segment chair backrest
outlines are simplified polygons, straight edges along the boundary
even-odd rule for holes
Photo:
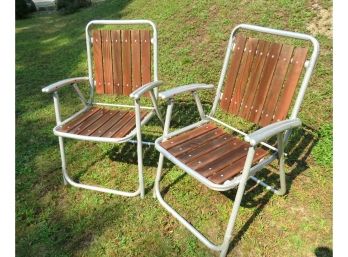
[[[285,119],[288,113],[295,92],[305,66],[307,69],[297,101],[297,105],[301,104],[306,87],[316,61],[319,49],[319,45],[315,39],[310,36],[303,34],[264,28],[251,25],[239,25],[243,28],[259,31],[263,29],[267,33],[297,38],[311,41],[317,43],[311,57],[310,61],[306,64],[308,49],[301,47],[296,47],[243,36],[239,33],[235,36],[233,35],[237,29],[231,33],[230,46],[225,58],[225,64],[229,63],[222,72],[217,93],[221,92],[222,86],[222,82],[225,81],[224,90],[221,99],[220,106],[225,111],[239,116],[261,126],[265,126],[271,123]],[[296,117],[299,106],[294,114]],[[226,81],[224,79],[226,73]]]
[[[93,56],[96,91],[97,94],[105,94],[128,95],[133,91],[143,85],[151,81],[151,38],[149,30],[93,30]]]
[[[86,25],[86,37],[89,75],[93,99],[94,87],[97,94],[128,95],[136,89],[147,83],[157,80],[157,30],[155,25],[152,21],[146,20],[93,20]],[[153,30],[141,29],[136,29],[132,30],[128,29],[131,25],[140,26],[151,26]],[[127,29],[119,30],[120,26],[127,25]],[[100,29],[101,25],[107,25],[107,29]],[[110,29],[110,26],[119,26],[115,29]],[[90,28],[93,26],[100,26],[97,28]]]

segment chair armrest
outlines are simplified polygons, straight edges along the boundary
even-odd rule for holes
[[[84,81],[88,81],[90,79],[87,77],[77,77],[75,78],[71,78],[62,80],[54,83],[43,88],[42,87],[42,92],[46,93],[50,93],[54,92],[63,87],[67,85],[76,83]]]
[[[150,82],[133,91],[130,95],[130,97],[135,98],[133,99],[137,100],[145,93],[163,84],[163,82],[161,81],[152,81],[154,82]]]
[[[159,97],[162,99],[167,99],[172,97],[176,95],[188,92],[191,92],[204,89],[213,89],[214,87],[214,85],[210,84],[190,84],[188,85],[180,86],[175,88],[164,91],[159,93]]]
[[[300,119],[296,118],[297,119],[289,119],[277,122],[269,125],[249,134],[245,136],[245,141],[249,142],[251,144],[250,145],[254,146],[260,143],[264,140],[270,137],[292,128],[301,126],[301,124],[302,124]]]

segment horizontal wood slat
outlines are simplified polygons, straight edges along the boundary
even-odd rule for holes
[[[213,124],[209,123],[181,134],[161,143],[162,148],[163,147],[176,158],[197,172],[215,183],[221,184],[237,175],[242,171],[248,150],[248,144],[244,141],[230,134]],[[253,162],[255,163],[268,154],[268,151],[262,148],[257,148]]]
[[[145,84],[151,82],[151,38],[150,31],[146,30],[93,30],[93,55],[96,92],[102,94],[129,95],[131,92]]]
[[[286,118],[297,85],[302,72],[308,49],[304,48],[269,42],[252,38],[246,38],[240,35],[237,35],[231,58],[224,90],[221,102],[221,108],[226,111],[239,116],[261,126],[265,126],[273,122]]]
[[[79,135],[99,137],[116,138],[121,138],[126,136],[136,127],[135,120],[135,112],[131,111],[119,110],[109,110],[111,109],[93,107],[89,110],[81,114],[71,121],[58,129],[58,131],[73,134]],[[149,113],[143,110],[141,113],[141,120]]]

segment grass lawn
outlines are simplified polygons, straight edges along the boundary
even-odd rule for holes
[[[331,1],[314,1],[286,0],[256,1],[206,0],[201,1],[107,0],[68,16],[56,14],[36,14],[30,18],[16,22],[16,256],[217,256],[203,245],[159,205],[152,197],[152,188],[159,154],[152,148],[145,147],[145,199],[120,197],[63,186],[57,137],[51,132],[55,124],[52,96],[40,93],[43,86],[65,78],[87,75],[84,29],[87,22],[93,19],[132,19],[143,18],[155,21],[159,31],[159,78],[166,82],[164,89],[183,84],[197,82],[217,84],[230,31],[237,23],[250,23],[308,33],[324,22],[322,12],[332,7]],[[326,30],[316,30],[321,46],[321,53],[306,95],[300,117],[305,125],[292,136],[288,147],[289,157],[286,163],[289,193],[283,197],[278,197],[249,181],[236,224],[232,250],[228,256],[332,256],[332,39]],[[170,203],[214,242],[221,242],[236,190],[223,194],[209,190],[199,184],[170,163],[166,163],[162,187],[171,186],[165,196]],[[134,189],[137,179],[135,147],[128,144],[114,145],[66,140],[69,173],[75,180],[128,190]],[[183,126],[198,119],[193,100],[189,95],[180,97],[175,106],[173,128]],[[61,95],[64,117],[80,108],[78,100],[70,89],[62,89]],[[144,131],[145,139],[153,139],[161,135],[160,123],[155,120]],[[275,164],[262,171],[260,176],[275,184]],[[208,111],[213,101],[213,93],[202,93],[204,106]],[[233,122],[220,111],[219,116],[229,122]]]

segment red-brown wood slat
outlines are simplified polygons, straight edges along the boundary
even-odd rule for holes
[[[142,85],[151,82],[151,38],[150,31],[146,30],[142,30],[140,31],[141,43],[141,79]]]
[[[111,33],[112,45],[113,65],[113,79],[114,91],[113,89],[114,94],[118,95],[122,95],[123,76],[122,73],[122,51],[121,38],[121,34],[120,30],[112,30]]]
[[[89,117],[76,127],[68,131],[69,133],[73,134],[77,134],[79,133],[102,117],[107,110],[105,109],[99,109],[99,110]]]
[[[134,114],[133,117],[127,122],[123,125],[122,124],[122,128],[117,131],[113,136],[115,138],[121,138],[127,135],[136,127],[135,116]],[[141,120],[144,118],[147,113],[147,112],[140,112]]]
[[[118,113],[114,116],[106,123],[100,127],[94,132],[90,136],[101,137],[112,127],[128,113],[128,111],[118,111]]]
[[[204,154],[187,164],[189,166],[193,169],[196,170],[210,164],[217,160],[222,159],[227,155],[235,150],[233,148],[237,146],[233,144],[239,141],[235,138],[231,138],[233,139],[227,140],[227,142],[219,147]]]
[[[189,152],[189,153],[182,154],[176,157],[186,164],[196,159],[202,155],[222,146],[234,138],[231,135],[224,133],[222,135],[217,138],[210,141],[205,141],[204,144],[203,144]],[[234,143],[233,141],[232,144]]]
[[[103,133],[103,137],[110,137],[108,138],[114,137],[115,134],[130,120],[135,116],[135,113],[133,112],[127,112],[125,116],[124,116],[116,123],[104,134]]]
[[[89,136],[110,120],[118,113],[118,111],[112,110],[108,110],[104,115],[95,122],[86,128],[82,131],[77,134]]]
[[[294,52],[287,76],[286,80],[284,84],[284,89],[279,99],[277,107],[275,111],[273,121],[278,121],[283,120],[286,116],[288,112],[291,102],[293,96],[303,68],[306,58],[308,50],[307,48],[295,48]]]
[[[132,91],[132,76],[131,67],[132,69],[131,62],[131,34],[130,30],[123,30],[121,31],[122,45],[122,65],[123,85],[123,95],[129,95]]]
[[[235,161],[246,155],[248,149],[247,145],[248,144],[242,141],[238,140],[234,142],[237,142],[236,146],[233,146],[233,149],[230,150],[230,152],[215,160],[200,167],[200,168],[196,169],[197,172],[206,177],[207,177],[224,168]]]
[[[93,52],[94,66],[96,89],[96,93],[99,94],[103,94],[104,92],[104,85],[103,70],[103,66],[102,45],[102,41],[101,37],[100,30],[94,30],[93,33]]]
[[[200,127],[190,130],[179,135],[168,139],[168,140],[161,143],[161,146],[167,150],[188,140],[199,136],[212,130],[216,128],[215,127],[213,124],[205,124],[201,126]]]
[[[243,54],[246,41],[246,38],[239,35],[237,35],[233,52],[231,58],[229,69],[227,73],[227,78],[225,83],[225,87],[223,95],[221,102],[221,108],[226,111],[228,111],[232,94],[234,89],[235,82],[237,77],[238,71]]]
[[[139,30],[132,30],[131,33],[131,45],[132,73],[132,91],[136,90],[137,88],[141,87],[141,57],[140,38],[140,34]]]
[[[277,65],[270,87],[263,109],[261,117],[259,123],[261,126],[265,126],[269,124],[273,120],[273,116],[282,87],[288,68],[292,54],[293,50],[293,46],[283,45],[281,52],[279,56]]]
[[[110,30],[101,30],[102,45],[103,65],[104,85],[104,92],[107,94],[113,94],[113,61],[112,57],[111,40]]]
[[[207,133],[194,138],[188,141],[186,141],[170,149],[172,155],[177,156],[182,155],[189,151],[191,151],[195,149],[203,144],[216,138],[220,136],[224,133],[221,129],[216,128],[212,130]]]
[[[58,130],[62,132],[67,132],[80,124],[89,117],[99,110],[98,108],[90,108],[88,111],[84,112],[78,116],[76,118],[65,124]]]
[[[255,97],[254,101],[250,115],[249,120],[257,124],[258,124],[259,120],[263,107],[268,91],[274,72],[280,52],[282,45],[274,43],[270,46],[270,50],[267,54],[266,60],[263,71],[260,81],[259,89],[256,96]]]
[[[230,180],[231,179],[242,172],[245,163],[247,152],[246,150],[245,155],[244,155],[239,159],[234,162],[230,163],[230,165],[212,175],[208,177],[208,179],[215,183],[219,184],[223,184],[226,180]],[[268,151],[265,150],[261,148],[258,148],[255,153],[254,159],[253,160],[253,164],[260,160],[268,154]]]
[[[244,118],[247,119],[249,115],[250,111],[254,98],[255,95],[258,90],[259,82],[263,69],[266,58],[270,45],[270,43],[265,41],[260,40],[258,44],[258,46],[257,50],[255,54],[254,61],[251,70],[251,72],[249,80],[244,97],[242,105],[239,112],[239,115]]]
[[[239,70],[235,85],[235,87],[234,91],[232,95],[231,102],[229,108],[229,112],[231,113],[238,114],[244,94],[247,84],[250,72],[255,55],[258,43],[258,40],[253,38],[248,38],[247,42],[246,43],[243,57]]]

